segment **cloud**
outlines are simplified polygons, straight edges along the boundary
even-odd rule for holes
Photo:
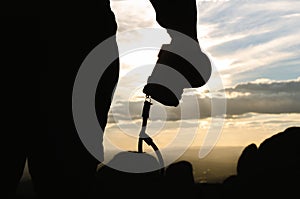
[[[258,79],[254,81],[245,83],[241,83],[232,88],[229,88],[225,89],[226,92],[231,93],[235,92],[246,93],[248,92],[253,93],[259,94],[264,93],[274,94],[281,93],[295,93],[300,92],[299,86],[300,84],[300,78],[299,78],[295,80],[277,81],[266,79]]]
[[[230,79],[226,86],[230,86],[230,83],[236,83],[242,81],[251,76],[252,80],[258,78],[263,71],[266,78],[271,78],[286,79],[295,78],[294,74],[298,71],[295,66],[300,64],[300,59],[299,55],[300,49],[300,40],[298,39],[300,32],[300,17],[299,12],[300,6],[300,2],[295,0],[290,0],[282,1],[278,0],[264,1],[255,0],[249,1],[241,1],[233,0],[231,1],[221,1],[213,2],[199,1],[198,6],[198,36],[201,46],[210,55],[223,76]],[[284,70],[284,74],[279,72]]]
[[[228,98],[227,103],[227,110],[229,115],[238,115],[243,114],[248,112],[265,113],[272,113],[276,114],[283,113],[300,113],[300,78],[295,80],[283,81],[270,81],[272,80],[257,81],[239,84],[232,88],[225,89],[226,94],[229,96],[235,93],[240,93],[240,95]]]
[[[218,91],[217,93],[212,93],[208,92],[204,93],[197,93],[197,90],[193,89],[186,91],[182,97],[182,101],[178,107],[167,107],[155,102],[150,115],[151,120],[175,121],[178,120],[190,120],[204,118],[215,117],[219,115],[211,115],[211,100],[213,96],[215,100],[223,100],[218,93],[225,92],[226,96],[227,106],[226,118],[238,118],[241,116],[247,117],[247,113],[266,113],[271,114],[294,113],[300,113],[300,78],[293,80],[278,81],[266,79],[259,79],[255,81],[244,83],[240,83],[233,87]],[[140,119],[143,105],[143,99],[138,98],[135,100],[116,100],[110,111],[109,118],[109,122],[132,120]]]

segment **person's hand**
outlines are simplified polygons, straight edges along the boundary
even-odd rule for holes
[[[197,11],[196,0],[150,0],[150,1],[154,8],[156,12],[156,19],[160,26],[164,27],[163,28],[175,30],[187,35],[191,37],[195,40],[197,40],[197,33],[196,29],[197,23]]]

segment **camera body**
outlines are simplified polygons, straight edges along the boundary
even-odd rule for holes
[[[169,106],[178,106],[180,100],[182,96],[184,88],[195,88],[203,86],[209,79],[211,75],[211,63],[207,55],[202,52],[199,45],[190,45],[186,46],[182,45],[176,45],[171,43],[163,45],[158,55],[158,59],[150,77],[148,79],[143,91],[145,94],[151,96],[151,98],[159,102],[164,105]],[[187,58],[180,55],[175,52],[181,52],[184,51],[184,54],[188,55]]]

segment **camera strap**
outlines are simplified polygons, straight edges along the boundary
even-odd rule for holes
[[[161,154],[156,144],[154,143],[152,138],[147,134],[146,133],[147,122],[149,117],[151,105],[152,105],[150,96],[146,95],[146,97],[143,108],[142,115],[143,120],[141,130],[139,136],[138,147],[138,151],[139,153],[143,153],[143,141],[153,148],[153,149],[155,152],[158,159],[159,163],[161,167],[161,171],[163,174],[164,170],[164,162]]]

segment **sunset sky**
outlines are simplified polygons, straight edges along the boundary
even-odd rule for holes
[[[216,70],[209,81],[214,82],[215,76],[219,76],[223,83],[223,87],[190,89],[185,91],[181,105],[177,107],[164,107],[155,102],[150,117],[149,132],[161,148],[166,147],[177,135],[178,129],[183,132],[182,140],[191,138],[187,135],[197,131],[190,146],[202,146],[211,124],[219,121],[212,120],[215,116],[211,116],[211,99],[220,97],[219,93],[225,93],[227,102],[223,128],[215,143],[218,146],[245,146],[252,143],[260,144],[266,138],[285,129],[290,126],[300,126],[300,11],[300,2],[296,0],[248,0],[210,1],[198,0],[198,37],[201,48],[209,57]],[[105,145],[108,150],[111,144],[125,150],[136,150],[136,143],[141,121],[140,117],[143,100],[142,89],[156,62],[158,50],[138,50],[121,56],[121,66],[120,79],[114,97],[108,124],[105,134],[106,138]],[[126,33],[126,32],[142,28],[162,28],[156,23],[154,10],[148,0],[130,0],[118,1],[111,1],[111,6],[116,16],[118,24],[118,43],[123,46],[149,39],[147,35]],[[182,118],[180,107],[187,107],[189,114]],[[162,41],[168,42],[168,35],[166,34]],[[182,147],[178,141],[173,147]],[[195,100],[197,108],[194,103],[190,103],[190,99]],[[200,117],[195,113],[199,107]]]

